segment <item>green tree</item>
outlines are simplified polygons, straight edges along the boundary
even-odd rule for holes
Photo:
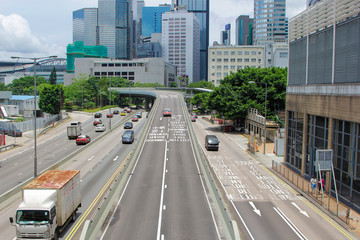
[[[186,87],[191,88],[200,88],[213,89],[215,87],[213,83],[212,82],[204,81],[198,81],[200,82],[195,82],[191,83]]]
[[[207,105],[208,100],[210,93],[204,92],[206,93],[201,93],[195,94],[193,98],[192,97],[191,102],[193,105],[197,105],[199,107],[201,106],[202,109],[206,109],[208,108]]]
[[[8,87],[3,83],[0,83],[0,91],[9,91]]]
[[[9,91],[12,91],[12,94],[15,95],[33,95],[34,93],[34,77],[32,76],[26,76],[18,79],[14,79],[11,83],[7,85]],[[37,86],[44,83],[48,83],[47,82],[43,77],[39,76],[37,76],[36,83]]]
[[[49,82],[51,85],[55,85],[57,82],[57,76],[56,69],[54,66],[53,68],[49,78]]]
[[[273,67],[271,68],[246,68],[238,71],[224,78],[221,82],[220,86],[214,89],[214,92],[211,92],[207,101],[208,108],[216,110],[228,119],[244,121],[250,108],[257,108],[263,115],[265,111],[265,87],[267,84],[267,117],[272,119],[277,111],[285,109],[286,83],[287,77],[287,69]]]
[[[63,87],[64,86],[60,85],[43,84],[40,93],[39,104],[39,108],[44,112],[54,115],[54,114],[58,114],[60,111],[62,95],[63,95]]]
[[[178,87],[177,83],[175,82],[171,82],[169,86],[169,87],[176,88]]]

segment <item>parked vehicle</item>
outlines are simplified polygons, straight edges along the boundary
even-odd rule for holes
[[[97,118],[102,118],[102,113],[95,113],[94,117]]]
[[[206,135],[205,138],[205,148],[208,150],[214,150],[218,151],[219,147],[220,140],[219,142],[218,138],[214,135]]]
[[[90,142],[91,140],[90,136],[86,135],[81,135],[77,137],[76,142],[77,145],[84,145]]]
[[[22,202],[17,209],[15,219],[10,216],[10,222],[16,229],[16,239],[57,239],[57,234],[62,232],[68,222],[76,220],[76,212],[81,205],[80,180],[80,171],[70,170],[49,170],[38,177],[22,188]]]
[[[95,128],[95,132],[104,132],[106,129],[105,125],[103,124],[98,124]]]
[[[119,110],[115,109],[114,111],[113,109],[113,114],[119,114]]]
[[[22,137],[22,132],[18,129],[12,129],[8,130],[7,134],[8,136],[17,137]]]
[[[103,124],[102,123],[101,119],[94,119],[93,125],[95,126],[99,124]]]
[[[72,125],[71,123],[71,125],[67,127],[67,135],[69,139],[75,139],[80,135],[82,134],[82,130],[81,125]]]
[[[132,130],[127,130],[123,133],[122,137],[122,141],[123,145],[125,143],[130,143],[130,144],[134,142],[134,131]]]
[[[138,122],[139,118],[137,116],[134,116],[130,119],[132,119],[132,122]]]
[[[124,125],[124,129],[132,129],[133,127],[133,123],[131,122],[126,122]]]
[[[163,116],[165,117],[169,116],[170,118],[172,113],[170,109],[170,108],[164,108],[163,112]]]

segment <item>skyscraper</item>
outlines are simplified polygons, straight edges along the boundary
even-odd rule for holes
[[[98,24],[99,44],[108,47],[108,57],[118,59],[133,59],[133,21],[132,0],[99,0],[98,5]]]
[[[171,8],[170,5],[160,5],[162,6],[152,7],[143,7],[142,10],[142,36],[147,37],[151,37],[152,32],[153,33],[161,33],[161,22],[162,14],[165,12],[169,12]]]
[[[249,17],[248,15],[240,15],[236,20],[236,28],[235,41],[235,45],[252,45],[253,43],[253,36],[252,31],[253,27],[252,27],[254,19]]]
[[[142,34],[142,9],[145,5],[144,0],[137,0],[137,6],[136,29],[136,43],[139,43],[140,41],[140,37]]]
[[[98,44],[97,43],[97,37],[96,32],[98,21],[98,9],[96,8],[85,8],[74,11],[73,12],[73,42],[79,41],[83,41],[84,45],[90,46]]]
[[[288,37],[288,22],[285,14],[286,10],[286,0],[266,0],[268,1],[260,0],[254,0],[254,40],[255,44],[263,44],[267,42],[283,42],[287,41]]]
[[[184,6],[189,12],[193,12],[198,19],[200,23],[200,80],[204,80],[207,81],[208,67],[208,57],[209,35],[209,0],[172,0],[172,7]]]
[[[182,9],[177,11],[169,12],[164,13],[162,17],[162,38],[163,56],[166,62],[169,62],[177,67],[177,77],[188,78],[192,82],[197,82],[200,78],[200,71],[199,67],[200,61],[200,27],[199,22],[195,14]]]

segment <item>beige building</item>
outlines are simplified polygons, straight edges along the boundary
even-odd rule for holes
[[[219,86],[221,80],[232,72],[236,72],[238,69],[242,69],[247,67],[262,68],[264,67],[264,46],[232,46],[216,45],[214,46],[210,46],[208,54],[209,56],[208,61],[208,81],[213,83],[215,86]]]

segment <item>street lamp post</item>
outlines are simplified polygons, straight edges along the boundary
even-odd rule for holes
[[[37,153],[36,130],[36,113],[37,109],[36,104],[36,64],[37,60],[49,58],[56,58],[57,56],[39,57],[28,58],[26,57],[15,57],[13,56],[10,58],[15,59],[22,59],[33,60],[34,62],[34,177],[38,176],[37,175]]]
[[[267,84],[266,82],[262,83],[264,82],[258,82],[250,81],[247,83],[256,83],[265,84],[265,106],[264,127],[264,141],[263,139],[264,143],[263,154],[266,154],[266,125],[267,109]]]

